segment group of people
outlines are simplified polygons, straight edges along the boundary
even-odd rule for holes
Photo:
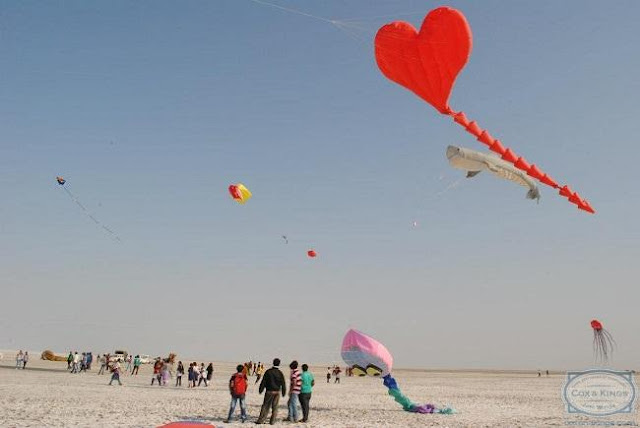
[[[288,416],[282,421],[299,422],[307,422],[309,415],[309,405],[313,387],[315,383],[313,375],[306,364],[301,365],[302,372],[298,367],[298,362],[294,360],[290,364],[290,378],[288,408]],[[264,372],[259,388],[259,394],[264,393],[264,399],[256,424],[264,424],[271,410],[270,424],[274,424],[277,419],[277,414],[280,395],[284,397],[288,394],[284,375],[280,369],[280,359],[276,358],[273,362],[273,366]],[[246,403],[245,399],[248,381],[247,370],[247,364],[236,366],[236,371],[229,380],[229,389],[231,396],[231,401],[228,416],[224,422],[229,423],[234,415],[237,403],[240,404],[241,413],[240,417],[243,423],[247,418]],[[299,419],[298,402],[302,410],[302,419]]]
[[[260,380],[265,370],[264,364],[260,362],[256,363],[252,361],[248,361],[250,362],[246,362],[242,365],[243,367],[242,372],[247,378],[252,375],[256,376],[256,380],[253,384],[257,384]]]
[[[188,388],[196,388],[196,381],[199,387],[203,382],[207,388],[210,381],[211,382],[214,369],[212,363],[209,363],[207,367],[202,363],[199,365],[195,362],[190,363],[187,371],[188,379]],[[184,372],[184,367],[181,361],[179,360],[176,377],[176,386],[182,386],[181,379]]]
[[[259,394],[264,393],[263,403],[256,424],[264,424],[270,411],[270,424],[274,424],[277,419],[278,407],[280,396],[287,396],[286,380],[280,368],[280,358],[274,358],[272,367],[265,371],[264,364],[249,362],[238,365],[229,382],[229,389],[231,400],[228,416],[224,423],[230,423],[239,402],[241,411],[240,417],[243,422],[247,420],[246,395],[249,375],[256,375],[256,384],[261,380],[259,387]],[[307,422],[309,417],[310,401],[315,382],[313,374],[310,372],[307,364],[302,364],[300,371],[298,362],[294,360],[289,365],[290,370],[288,400],[288,415],[283,421],[298,422]],[[212,362],[205,368],[204,363],[191,362],[187,371],[189,388],[194,388],[204,383],[206,387],[212,379],[214,369]],[[68,353],[67,368],[72,374],[90,370],[93,357],[91,352],[84,352],[80,355],[77,351]],[[167,385],[172,375],[173,364],[158,357],[154,362],[151,386],[156,382],[161,386]],[[119,359],[114,359],[108,354],[103,354],[97,358],[101,366],[98,374],[104,374],[107,370],[111,372],[110,386],[116,381],[121,385],[120,376],[122,372]],[[141,361],[140,357],[128,355],[125,359],[127,374],[131,369],[131,375],[137,375]],[[20,351],[16,356],[16,369],[25,369],[29,358],[28,352]],[[339,384],[341,368],[328,366],[327,383],[333,376]],[[185,368],[180,360],[176,370],[176,386],[181,386]],[[300,418],[299,405],[302,411],[302,418]]]
[[[93,356],[91,352],[82,352],[81,356],[76,350],[73,354],[70,350],[67,360],[67,369],[72,373],[76,373],[85,372],[91,369],[91,365],[93,361]]]
[[[16,369],[26,369],[26,366],[29,360],[29,356],[28,351],[23,352],[21,349],[16,355]]]

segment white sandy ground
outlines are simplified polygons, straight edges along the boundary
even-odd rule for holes
[[[394,374],[402,391],[414,401],[420,403],[449,404],[457,409],[458,415],[423,415],[404,412],[387,393],[380,378],[342,377],[342,384],[326,384],[326,367],[312,367],[316,382],[311,401],[310,419],[308,424],[280,422],[286,415],[286,399],[281,399],[277,426],[340,427],[525,427],[566,426],[566,421],[587,420],[566,415],[561,397],[561,390],[565,377],[561,373],[538,378],[536,374],[497,372],[445,372],[397,370]],[[0,364],[0,427],[155,427],[169,422],[188,419],[199,419],[217,426],[243,426],[240,421],[224,424],[229,404],[227,382],[236,364],[214,362],[214,377],[210,386],[191,389],[169,386],[150,386],[151,366],[143,365],[138,376],[122,375],[123,386],[108,386],[110,375],[98,375],[95,365],[91,372],[72,375],[66,371],[66,362],[40,361],[35,352],[26,370],[14,370],[14,354],[6,354]],[[253,426],[263,399],[250,379],[247,401],[250,418],[244,426]],[[290,369],[285,365],[283,371],[287,377]],[[630,420],[638,421],[635,415]]]

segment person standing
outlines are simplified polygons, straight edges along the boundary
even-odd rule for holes
[[[178,364],[176,372],[176,385],[174,386],[181,386],[181,379],[184,374],[184,367],[181,361],[179,361]]]
[[[188,375],[188,388],[195,387],[195,383],[194,378],[195,375],[194,370],[193,363],[191,363],[189,364]]]
[[[201,364],[198,371],[199,375],[198,387],[199,386],[200,386],[203,381],[205,383],[205,387],[208,387],[207,376],[205,367],[203,362]]]
[[[72,370],[71,373],[78,373],[80,360],[80,357],[77,351],[75,351],[73,358],[72,366]]]
[[[302,408],[303,418],[300,422],[307,422],[309,414],[309,404],[311,397],[312,389],[315,383],[313,374],[308,371],[308,365],[303,363],[302,367],[301,382],[301,388],[299,396],[300,403]]]
[[[128,372],[132,369],[132,363],[133,359],[131,354],[128,354],[126,358],[126,362],[127,364],[125,368],[125,371]]]
[[[111,369],[112,373],[111,379],[109,383],[110,387],[115,379],[121,387],[123,385],[122,384],[120,380],[120,373],[121,369],[118,361],[116,361],[113,365]]]
[[[99,357],[100,367],[98,374],[99,375],[103,374],[105,373],[106,365],[106,356],[107,355],[103,354]]]
[[[265,392],[264,400],[261,409],[259,417],[255,424],[263,424],[271,407],[271,413],[270,424],[274,424],[277,418],[278,405],[280,396],[279,397],[280,392],[284,398],[286,394],[286,387],[284,375],[279,369],[280,361],[279,357],[273,360],[273,366],[265,372],[259,387],[259,393]]]
[[[16,364],[15,368],[18,369],[22,368],[23,364],[23,360],[24,356],[22,350],[20,350],[18,354],[16,356]]]
[[[209,383],[212,379],[212,374],[214,370],[212,363],[209,363],[209,364],[206,369],[207,376],[207,381],[209,381]]]
[[[161,386],[161,374],[162,364],[163,364],[160,358],[161,357],[158,357],[155,362],[153,368],[153,372],[152,377],[151,384],[152,386],[157,379],[157,381],[159,386]]]
[[[83,370],[86,374],[87,366],[87,355],[84,351],[82,354],[80,366],[80,372],[83,372]]]
[[[161,385],[165,387],[168,383],[172,375],[171,370],[171,368],[168,362],[164,362],[161,371],[161,378],[162,382]]]
[[[29,356],[28,351],[25,351],[25,352],[23,356],[23,363],[22,368],[23,370],[26,369],[26,366],[29,360]]]
[[[136,355],[133,362],[133,369],[131,373],[131,375],[137,375],[141,364],[141,357],[140,359],[139,355]]]
[[[231,419],[233,416],[238,400],[240,403],[241,415],[241,419],[243,423],[246,421],[247,417],[245,397],[248,383],[247,377],[244,373],[244,368],[240,363],[236,368],[237,372],[230,377],[229,388],[231,399],[228,416],[224,423],[230,423]]]
[[[262,375],[264,371],[264,367],[260,362],[256,370],[257,377],[255,382],[254,385],[258,383],[261,379]]]
[[[335,378],[334,383],[340,383],[340,376],[341,370],[339,366],[336,366],[333,373]]]
[[[298,422],[298,400],[301,389],[301,382],[300,371],[298,368],[298,362],[294,360],[290,364],[289,366],[291,370],[290,377],[289,399],[288,402],[288,417],[282,421]]]

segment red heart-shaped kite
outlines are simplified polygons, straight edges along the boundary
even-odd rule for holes
[[[375,37],[375,53],[377,64],[386,77],[410,90],[444,114],[452,114],[448,101],[455,79],[468,60],[472,49],[472,33],[464,15],[457,10],[447,7],[440,7],[429,12],[425,18],[419,32],[409,23],[399,21],[388,24],[380,28]]]

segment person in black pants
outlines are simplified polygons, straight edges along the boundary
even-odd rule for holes
[[[302,368],[301,382],[302,381],[301,387],[301,391],[299,395],[299,399],[302,409],[303,414],[303,418],[300,422],[307,422],[309,414],[309,404],[311,397],[312,389],[315,383],[314,378],[312,373],[308,371],[308,365],[303,363]]]

